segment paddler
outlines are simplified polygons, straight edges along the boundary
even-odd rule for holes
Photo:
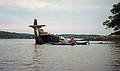
[[[72,36],[68,42],[74,44],[76,43],[75,37],[74,39]]]
[[[65,43],[65,39],[62,35],[60,38],[60,43],[63,43],[61,44]]]

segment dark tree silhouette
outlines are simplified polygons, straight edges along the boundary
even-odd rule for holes
[[[113,8],[110,10],[113,15],[108,17],[108,19],[107,20],[103,22],[103,25],[107,27],[108,28],[113,28],[114,30],[115,31],[120,30],[120,2],[118,3],[113,5]]]

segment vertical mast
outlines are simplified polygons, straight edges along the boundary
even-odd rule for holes
[[[38,29],[40,29],[38,27],[34,27],[34,31],[35,37],[38,37],[39,35]],[[34,26],[37,26],[37,19],[34,19]]]
[[[34,34],[35,34],[35,42],[36,44],[43,44],[44,42],[43,39],[41,35],[43,35],[44,36],[44,34],[43,33],[45,32],[41,28],[44,27],[45,25],[38,25],[38,23],[37,23],[37,19],[34,19],[34,24],[33,25],[29,25],[29,27],[32,27],[34,29]],[[40,35],[40,34],[42,34]],[[41,33],[42,32],[42,33]]]

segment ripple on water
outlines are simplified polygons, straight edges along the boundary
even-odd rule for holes
[[[48,44],[42,45],[35,45],[34,46],[33,41],[29,40],[13,40],[15,41],[10,40],[4,41],[4,43],[2,43],[0,39],[0,46],[1,44],[0,48],[0,71],[119,71],[120,69],[120,50],[119,45],[109,44],[99,45],[95,44],[91,44],[88,46],[79,45],[75,46],[62,46],[46,45]],[[25,41],[25,43],[22,42]],[[6,41],[8,43],[5,43]],[[28,43],[26,42],[29,41]]]

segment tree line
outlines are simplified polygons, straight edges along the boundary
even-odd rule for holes
[[[21,33],[10,32],[4,31],[0,31],[0,39],[33,39],[34,37],[35,36],[31,34]]]

